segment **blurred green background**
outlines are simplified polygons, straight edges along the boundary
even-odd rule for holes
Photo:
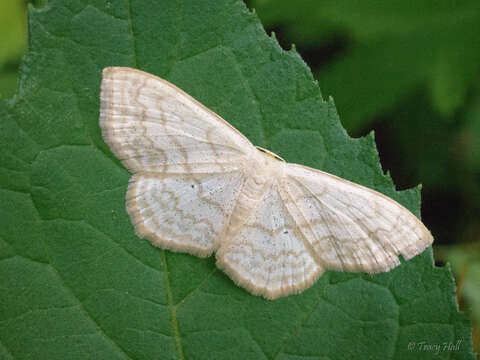
[[[268,32],[274,31],[281,45],[287,50],[294,44],[319,81],[324,97],[333,96],[343,124],[351,136],[358,137],[374,130],[383,169],[390,172],[398,189],[405,189],[423,183],[422,219],[435,237],[435,259],[438,264],[450,263],[457,280],[457,291],[461,309],[470,311],[474,324],[474,348],[480,352],[480,100],[480,1],[426,0],[409,1],[349,0],[248,0],[247,5],[256,11]],[[21,57],[27,49],[26,10],[28,3],[42,7],[47,0],[0,0],[0,98],[10,98],[15,92],[18,69]]]

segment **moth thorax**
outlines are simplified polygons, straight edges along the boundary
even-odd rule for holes
[[[270,155],[274,153],[266,153],[262,151],[254,152],[252,164],[253,168],[251,172],[257,183],[268,183],[277,178],[278,179],[282,177],[286,163],[286,162],[278,158]]]

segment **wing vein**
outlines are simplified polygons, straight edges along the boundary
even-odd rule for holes
[[[312,246],[303,232],[299,226],[298,228],[298,233],[300,233],[302,241],[305,247],[309,252],[313,259],[314,259],[318,266],[322,266],[321,262]],[[288,186],[283,187],[283,188],[286,194],[284,195],[288,196],[292,204],[297,208],[305,221],[305,222],[309,227],[313,234],[314,234],[313,227],[312,229],[310,224],[306,219],[305,215],[300,210],[293,201],[293,198],[288,188]],[[291,216],[294,222],[295,222],[295,218],[290,212],[284,202],[286,200],[281,197],[282,192],[278,192],[280,193],[280,197],[283,201],[282,202],[283,207],[284,207],[286,212]]]
[[[345,214],[332,207],[327,203],[323,201],[315,193],[308,185],[299,181],[295,177],[290,177],[300,186],[307,190],[318,202],[324,209],[326,208],[336,215],[339,219],[343,216],[349,221],[357,226],[358,228],[363,234],[365,238],[369,238],[368,234],[366,234],[363,228],[347,214]],[[345,263],[343,259],[343,255],[339,249],[336,242],[331,240],[331,237],[327,237],[333,246],[337,255],[338,259],[342,262],[342,268],[345,269]],[[369,245],[367,248],[373,258],[379,267],[381,267],[375,255]],[[351,253],[359,265],[362,263],[355,252]],[[325,220],[325,224],[330,234],[333,234],[329,226],[329,222]],[[318,241],[321,241],[317,237],[315,232],[313,232]],[[331,236],[335,238],[335,234]],[[382,248],[383,250],[383,244],[381,244]]]

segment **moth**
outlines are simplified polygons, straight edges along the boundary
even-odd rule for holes
[[[325,270],[377,273],[388,271],[400,264],[399,256],[409,259],[420,253],[434,242],[430,232],[412,213],[395,201],[373,190],[319,170],[287,162],[272,152],[254,145],[229,123],[168,81],[135,69],[119,67],[108,67],[103,70],[100,100],[100,125],[104,140],[132,175],[126,195],[126,208],[138,236],[147,239],[160,248],[205,257],[215,252],[216,264],[237,284],[252,293],[270,299],[301,292],[312,285]]]

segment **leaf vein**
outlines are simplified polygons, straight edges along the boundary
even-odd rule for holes
[[[173,296],[170,283],[168,267],[165,254],[165,250],[161,250],[160,254],[161,258],[164,268],[164,276],[165,286],[167,293],[167,297],[171,315],[171,324],[177,350],[179,360],[183,360],[184,358],[181,340],[179,328],[175,306],[173,302]]]
[[[135,31],[133,22],[132,17],[132,7],[131,0],[125,0],[126,2],[126,7],[128,12],[127,16],[128,24],[129,31],[131,39],[132,54],[133,60],[133,64],[135,68],[139,68],[138,67],[137,48],[136,47],[135,34],[134,36]]]

